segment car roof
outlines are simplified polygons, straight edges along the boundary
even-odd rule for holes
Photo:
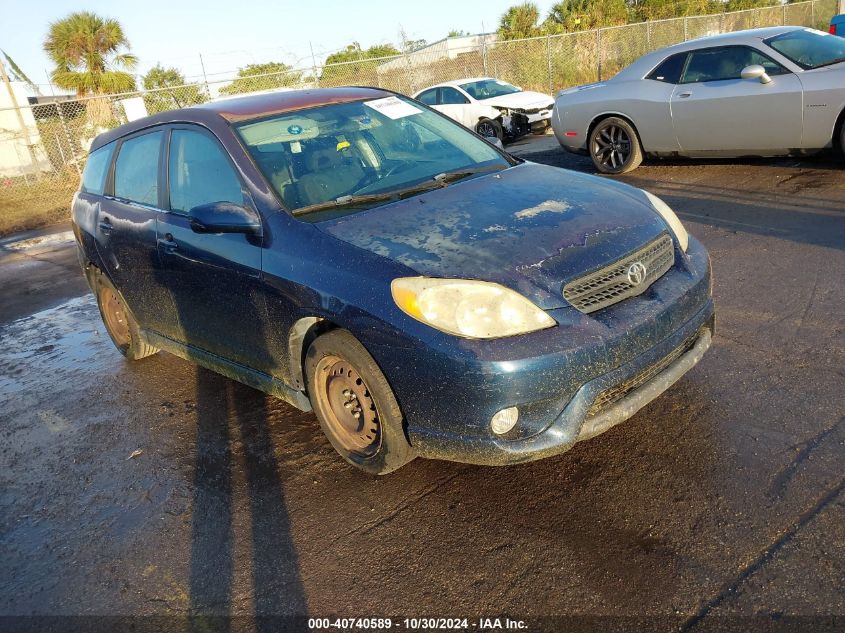
[[[393,92],[376,88],[364,87],[340,87],[299,90],[287,90],[276,92],[238,96],[183,109],[172,110],[141,118],[123,125],[97,136],[91,146],[90,152],[119,138],[155,125],[170,123],[194,123],[207,124],[222,119],[228,122],[237,122],[326,105],[393,96]]]
[[[796,26],[778,26],[723,33],[693,39],[663,48],[645,55],[623,70],[614,79],[621,80],[639,78],[668,56],[674,54],[711,46],[725,46],[733,44],[750,44],[757,40],[761,40],[788,32],[806,29],[808,27]]]
[[[472,77],[470,78],[466,78],[446,81],[429,86],[420,90],[415,93],[417,95],[423,92],[434,88],[447,86],[450,87],[459,87],[463,84],[480,81],[488,80],[493,81],[498,81],[492,77]]]

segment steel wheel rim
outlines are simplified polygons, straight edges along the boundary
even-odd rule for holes
[[[330,434],[344,451],[364,457],[370,457],[378,451],[381,439],[381,428],[375,403],[366,384],[352,365],[340,357],[331,355],[322,358],[315,367],[317,404]]]
[[[615,170],[624,166],[631,154],[631,140],[626,130],[620,126],[612,124],[599,129],[593,139],[593,155],[600,164],[608,169]]]
[[[496,137],[497,135],[495,129],[492,124],[488,123],[480,123],[477,129],[479,134],[483,137],[488,138]]]
[[[103,288],[100,295],[102,311],[106,325],[112,337],[119,346],[128,346],[131,342],[131,334],[129,326],[128,316],[122,301],[115,291],[109,288]]]

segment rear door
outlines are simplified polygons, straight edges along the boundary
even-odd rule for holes
[[[266,357],[262,323],[266,312],[261,283],[262,237],[253,235],[196,233],[191,227],[190,210],[199,205],[215,202],[229,202],[252,208],[252,203],[226,151],[213,134],[198,126],[185,125],[171,127],[166,165],[168,212],[161,215],[158,227],[158,248],[166,279],[176,308],[177,318],[166,335],[178,341],[261,371],[267,371],[271,363]]]
[[[801,83],[797,76],[755,48],[744,46],[724,46],[695,50],[690,53],[679,85],[675,87],[671,100],[672,124],[679,145],[684,152],[743,151],[774,151],[801,147],[802,139],[803,96]],[[757,64],[764,66],[772,81],[764,85],[757,79],[743,80],[740,75],[743,68]]]
[[[161,186],[159,181],[165,131],[161,128],[144,131],[121,139],[116,149],[116,156],[99,207],[96,228],[96,243],[105,271],[118,289],[141,327],[161,331],[172,316],[172,305],[167,291],[161,284],[161,270],[157,252],[157,221],[162,212]]]

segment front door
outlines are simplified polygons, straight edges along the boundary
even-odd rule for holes
[[[251,202],[227,154],[216,138],[203,129],[194,126],[175,127],[170,131],[169,155],[167,164],[169,211],[160,217],[158,225],[158,251],[176,310],[176,318],[165,335],[178,341],[252,368],[265,372],[272,365],[267,353],[263,326],[266,310],[261,283],[262,238],[257,235],[196,233],[191,226],[190,210],[197,206],[214,202],[229,202],[249,207]]]
[[[755,49],[745,46],[726,46],[696,50],[691,53],[682,77],[671,96],[671,106],[673,129],[682,151],[693,153],[700,152],[775,151],[801,147],[803,106],[802,85],[798,77]],[[764,84],[758,79],[741,79],[741,69],[751,65],[763,65],[772,81]]]
[[[472,107],[468,98],[454,87],[443,86],[439,88],[438,105],[434,108],[465,126],[474,130],[477,119],[473,120],[472,113]]]

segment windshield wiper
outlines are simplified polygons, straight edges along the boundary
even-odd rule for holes
[[[411,186],[379,193],[341,196],[336,199],[310,205],[293,210],[292,214],[296,216],[322,210],[353,207],[363,204],[395,200],[399,200],[407,196],[438,188],[444,187],[453,182],[476,174],[504,169],[500,164],[478,168],[457,170],[438,174],[431,179]]]

